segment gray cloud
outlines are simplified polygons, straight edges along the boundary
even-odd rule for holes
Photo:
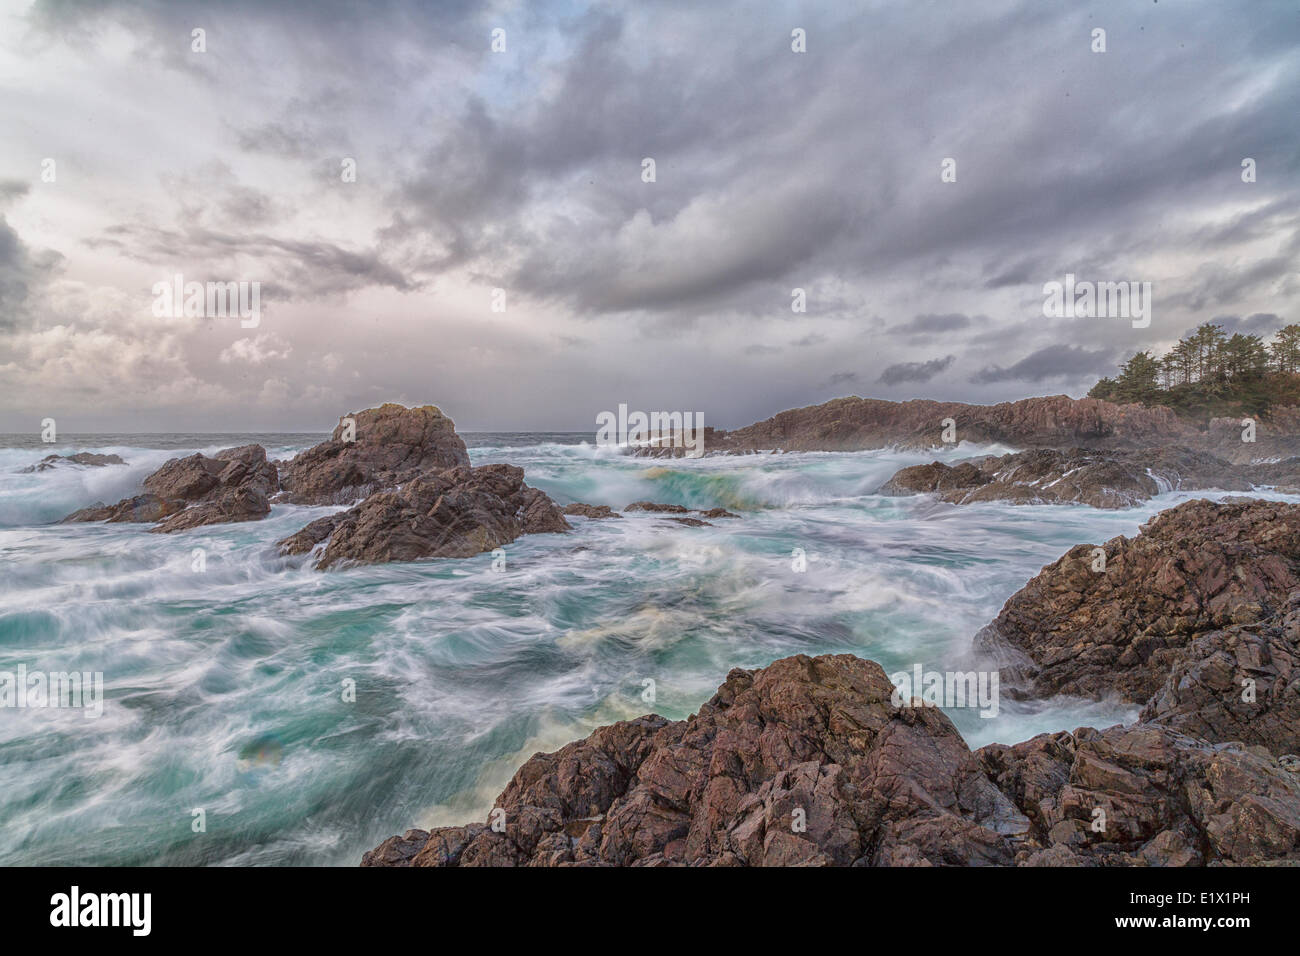
[[[923,383],[937,397],[1001,401],[1049,378],[1080,389],[1116,355],[1163,345],[1216,314],[1300,321],[1300,28],[1292,0],[1259,0],[1246,16],[1232,5],[1134,4],[1106,12],[1110,53],[1089,52],[1093,10],[1021,0],[977,5],[821,5],[798,12],[809,52],[789,51],[790,14],[733,4],[489,5],[411,0],[256,2],[42,0],[3,44],[34,80],[0,105],[9,148],[0,160],[0,197],[11,182],[14,208],[0,224],[0,322],[45,335],[0,357],[32,381],[65,367],[90,369],[66,381],[112,410],[119,399],[97,350],[116,337],[146,352],[158,332],[114,314],[163,270],[261,280],[281,303],[313,303],[312,310],[280,313],[275,332],[291,351],[272,394],[299,419],[332,421],[338,399],[396,392],[466,410],[471,425],[583,426],[615,389],[645,393],[645,404],[702,407],[717,424],[742,424],[861,380],[889,390]],[[186,382],[218,425],[248,409],[265,379],[213,356],[255,354],[206,328],[168,329],[170,354],[149,368]],[[1153,281],[1156,297],[1153,326],[1044,320],[1040,288],[1068,272],[1094,279]],[[60,153],[58,192],[33,187],[32,157]],[[496,317],[482,307],[494,286],[508,291],[511,311]],[[96,128],[80,131],[89,87],[99,94]],[[950,370],[949,351],[980,372],[960,382]],[[341,157],[357,158],[358,182],[340,186]],[[508,29],[509,51],[490,53],[488,32]],[[208,53],[188,49],[193,26],[207,28]],[[859,371],[825,375],[832,350]],[[793,287],[808,290],[808,312],[790,312]],[[1258,182],[1240,181],[1242,157],[1258,161]],[[956,158],[957,182],[940,182],[939,163]],[[65,80],[57,58],[71,56],[84,72]],[[656,159],[657,182],[641,182],[642,158]],[[365,343],[351,337],[359,321],[379,331]],[[0,408],[21,399],[17,383],[0,394]],[[873,316],[912,316],[890,325]]]
[[[1003,382],[1027,382],[1038,383],[1048,379],[1072,377],[1076,378],[1101,375],[1113,371],[1112,353],[1107,350],[1089,350],[1078,346],[1052,345],[1034,352],[1007,368],[992,366],[982,369],[971,378],[972,383],[985,384]]]
[[[881,384],[894,385],[909,382],[927,382],[950,367],[955,359],[955,355],[948,356],[923,362],[908,362],[895,364],[884,369],[878,380]]]

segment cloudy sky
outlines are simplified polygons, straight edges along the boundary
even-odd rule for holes
[[[1203,320],[1261,333],[1300,319],[1300,8],[1295,0],[933,3],[519,2],[56,1],[0,3],[0,432],[30,432],[51,416],[63,431],[326,429],[343,413],[387,400],[439,404],[464,429],[591,429],[601,409],[689,410],[724,428],[842,395],[995,401],[1062,392],[1079,395],[1136,349],[1165,346]],[[1152,282],[1153,322],[1043,317],[1043,285],[1070,272],[1086,280]],[[187,281],[260,282],[261,324],[244,329],[237,318],[155,316],[154,284],[180,273]],[[806,313],[791,311],[794,288],[806,290]],[[1245,157],[1256,160],[1256,182],[1241,181]],[[1105,29],[1106,53],[1093,52],[1093,29]],[[956,160],[956,182],[940,180],[946,158]],[[793,30],[805,31],[806,53],[792,51]],[[643,182],[643,159],[655,159],[655,182]]]

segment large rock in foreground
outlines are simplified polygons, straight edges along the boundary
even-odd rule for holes
[[[1014,746],[990,745],[977,752],[988,775],[1032,821],[1029,837],[1017,845],[1016,864],[1038,866],[1180,866],[1224,864],[1300,863],[1300,761],[1275,758],[1261,748],[1250,748],[1238,743],[1212,744],[1157,726],[1140,723],[1133,726],[1042,735]]]
[[[264,447],[255,444],[220,451],[211,457],[196,453],[185,458],[171,459],[144,480],[145,493],[109,506],[99,504],[77,511],[63,519],[64,523],[94,521],[123,522],[160,522],[152,531],[167,533],[211,524],[259,520],[270,512],[269,498],[279,488],[275,465],[267,460]]]
[[[498,548],[525,534],[567,531],[570,527],[560,509],[546,494],[525,484],[521,468],[496,463],[475,468],[457,467],[416,477],[399,490],[375,493],[349,510],[314,521],[295,534],[278,543],[284,555],[304,554],[325,543],[315,565],[322,570],[344,563],[365,564],[439,557],[467,557]]]
[[[669,723],[657,715],[612,725],[553,754],[538,754],[522,766],[496,803],[507,820],[503,834],[483,825],[408,832],[367,854],[363,865],[557,865],[567,863],[634,865],[831,865],[916,863],[1007,864],[1014,858],[1008,837],[1028,832],[1029,822],[989,780],[947,717],[933,708],[896,708],[889,702],[893,687],[878,664],[843,655],[787,658],[758,671],[733,670],[715,696],[690,720]]]
[[[985,651],[1006,652],[1026,691],[1038,697],[1062,692],[1096,698],[1114,695],[1145,705],[1178,665],[1211,659],[1220,648],[1233,659],[1256,652],[1237,649],[1232,627],[1268,623],[1288,608],[1290,594],[1300,588],[1300,505],[1260,501],[1216,503],[1197,499],[1156,515],[1133,540],[1118,536],[1099,548],[1078,544],[1009,599],[997,619],[976,637]],[[1293,625],[1278,624],[1282,642],[1294,650],[1297,635]],[[1259,659],[1285,658],[1282,644]]]
[[[330,440],[308,449],[280,467],[280,478],[285,500],[292,503],[313,505],[350,504],[378,491],[392,489],[420,475],[451,467],[470,466],[466,443],[456,434],[454,423],[433,405],[410,408],[391,403],[345,416],[336,427]],[[344,440],[349,437],[349,417],[355,425],[353,440]]]
[[[1180,865],[1300,861],[1300,775],[1263,750],[1196,740],[1165,727],[1145,725],[1044,735],[1011,747],[994,744],[973,755],[947,717],[935,708],[894,706],[890,682],[877,664],[846,655],[811,658],[800,655],[755,671],[734,670],[712,699],[687,721],[671,722],[654,715],[601,728],[586,739],[526,761],[496,802],[497,830],[487,824],[406,831],[366,854],[362,866],[621,865]]]

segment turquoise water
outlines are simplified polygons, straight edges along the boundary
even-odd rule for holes
[[[561,503],[578,500],[621,508],[636,499],[732,509],[743,518],[690,529],[645,514],[601,522],[573,519],[573,534],[528,536],[507,547],[503,571],[489,555],[320,573],[276,556],[273,542],[332,509],[276,505],[266,521],[160,536],[133,525],[56,525],[48,522],[96,500],[116,501],[170,456],[255,441],[284,458],[322,436],[99,436],[56,447],[27,441],[0,448],[0,670],[103,671],[106,701],[99,718],[71,709],[0,708],[0,864],[356,864],[365,850],[407,827],[480,820],[522,759],[585,735],[597,725],[651,711],[684,718],[708,698],[732,667],[756,667],[793,653],[850,652],[880,661],[887,671],[965,665],[972,636],[1027,579],[1073,544],[1135,534],[1144,519],[1190,495],[1172,494],[1122,513],[1075,507],[947,506],[922,498],[886,499],[869,493],[898,469],[936,456],[891,452],[724,457],[668,462],[618,457],[569,435],[466,435],[475,464],[509,461]],[[1000,716],[987,721],[968,709],[951,713],[972,746],[1132,718],[1130,708],[1080,701],[1016,704],[1003,697]],[[47,453],[78,450],[118,453],[128,466],[16,474]],[[1002,449],[964,446],[942,455],[949,458]],[[192,830],[196,809],[205,811],[206,833]],[[804,549],[806,572],[794,571],[794,549]],[[654,682],[654,706],[642,700],[646,680]],[[194,549],[203,549],[207,568],[195,571]],[[355,701],[344,701],[345,682],[355,682]]]

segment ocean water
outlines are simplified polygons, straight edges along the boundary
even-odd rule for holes
[[[605,723],[650,712],[681,719],[699,707],[733,667],[759,667],[787,654],[849,652],[879,661],[887,671],[970,667],[970,639],[1028,579],[1074,544],[1134,534],[1148,517],[1194,495],[1172,492],[1138,508],[1115,512],[1063,506],[945,505],[922,497],[886,499],[870,492],[904,465],[1009,449],[964,445],[937,455],[887,451],[648,460],[619,456],[576,434],[466,434],[474,463],[510,462],[558,501],[623,506],[638,499],[733,510],[743,517],[689,529],[646,514],[605,521],[574,520],[571,534],[527,536],[505,548],[505,568],[494,571],[492,555],[321,572],[277,556],[273,542],[334,509],[277,505],[265,521],[156,536],[140,525],[55,525],[70,510],[135,493],[141,479],[170,457],[258,441],[282,459],[324,438],[320,435],[72,436],[56,447],[25,436],[0,436],[0,670],[103,672],[105,701],[97,718],[67,708],[0,708],[0,864],[355,865],[365,850],[405,828],[482,820],[518,764],[538,750],[555,749]],[[1085,725],[1104,726],[1135,717],[1131,706],[1067,699],[1017,704],[1004,696],[996,719],[966,709],[949,712],[972,747]],[[46,454],[82,450],[119,454],[127,466],[18,473]]]

